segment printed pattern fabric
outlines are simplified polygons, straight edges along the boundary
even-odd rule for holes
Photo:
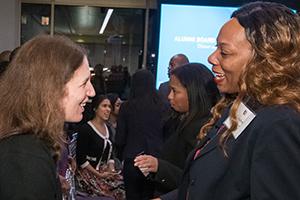
[[[115,173],[111,174],[109,177],[103,178],[96,177],[93,173],[87,170],[82,169],[84,170],[79,169],[76,173],[76,187],[78,191],[86,193],[90,196],[102,196],[111,197],[117,200],[125,200],[125,195],[124,184],[122,175]],[[103,173],[103,172],[107,171],[107,165],[101,165],[100,169],[98,170]]]

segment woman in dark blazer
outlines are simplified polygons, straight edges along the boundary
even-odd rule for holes
[[[288,8],[280,4],[265,2],[253,2],[245,5],[233,13],[232,18],[221,29],[218,36],[217,48],[210,56],[208,60],[212,65],[216,76],[215,80],[220,91],[225,94],[223,99],[215,106],[212,119],[200,131],[201,144],[192,152],[187,163],[182,181],[179,189],[178,198],[170,197],[164,199],[194,200],[199,199],[219,200],[286,199],[300,199],[299,181],[300,177],[299,169],[300,165],[300,84],[299,80],[300,72],[300,17]]]
[[[213,81],[213,75],[207,67],[201,64],[196,63],[192,63],[177,68],[171,71],[170,84],[171,91],[169,95],[170,104],[174,110],[181,114],[181,120],[177,128],[176,132],[171,135],[164,145],[161,153],[158,158],[148,155],[141,155],[135,159],[135,165],[140,167],[141,169],[146,168],[146,172],[151,172],[151,178],[155,181],[157,192],[161,194],[168,192],[176,188],[180,179],[183,167],[186,159],[191,150],[195,147],[200,129],[203,124],[206,123],[210,115],[210,111],[212,107],[217,101],[219,97],[219,93],[217,88]]]
[[[146,70],[139,70],[132,76],[129,100],[121,105],[121,106],[117,122],[116,137],[116,145],[119,159],[124,161],[124,166],[123,171],[126,195],[126,199],[131,200],[138,200],[149,199],[153,197],[153,185],[146,178],[136,166],[135,168],[133,160],[136,156],[143,153],[155,156],[157,156],[161,148],[163,141],[163,135],[162,131],[163,123],[164,105],[161,101],[156,92],[154,81],[154,78],[150,71]]]

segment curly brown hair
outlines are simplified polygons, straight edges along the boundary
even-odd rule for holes
[[[246,96],[250,96],[263,105],[287,105],[300,112],[300,48],[300,17],[291,10],[282,4],[267,2],[254,2],[245,5],[234,12],[232,17],[237,19],[240,24],[245,30],[246,37],[253,49],[253,56],[242,73],[239,82],[239,92],[236,96],[230,95],[225,95],[219,103],[213,108],[213,117],[207,124],[203,126],[198,137],[202,139],[221,116],[224,109],[232,104],[230,111],[231,127],[220,136],[220,143],[224,150],[226,141],[231,136],[231,132],[237,128],[237,119],[236,112],[240,104]]]
[[[42,35],[34,38],[23,45],[19,50],[0,82],[0,139],[16,134],[29,133],[34,134],[44,141],[56,154],[56,158],[58,158],[60,147],[63,141],[64,113],[61,103],[65,93],[65,85],[72,77],[76,69],[81,65],[86,54],[83,48],[77,45],[68,38],[61,36],[54,36]]]

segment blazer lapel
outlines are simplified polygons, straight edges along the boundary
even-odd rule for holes
[[[195,155],[197,150],[203,147],[205,144],[209,139],[210,138],[206,137],[204,139],[199,142],[196,146],[197,147],[193,149],[189,154],[186,160],[186,164],[187,163],[184,168],[184,174],[189,171],[190,170],[188,170],[193,162],[194,158]]]
[[[209,141],[207,145],[205,145],[201,151],[195,159],[195,160],[209,152],[216,148],[218,145],[219,137],[215,137],[213,138]]]

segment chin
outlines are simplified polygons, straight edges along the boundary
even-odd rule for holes
[[[66,122],[80,122],[82,120],[83,116],[81,115],[79,116],[73,116],[65,119]]]

